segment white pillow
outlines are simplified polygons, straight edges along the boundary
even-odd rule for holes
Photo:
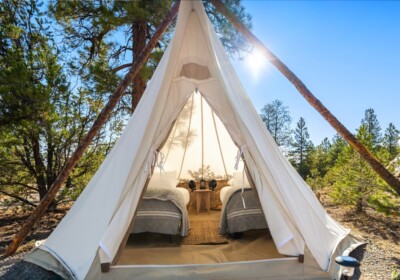
[[[153,187],[162,188],[175,188],[178,183],[178,179],[176,177],[177,174],[176,171],[157,172],[155,171],[150,179],[148,187],[150,187],[155,188]]]
[[[188,190],[185,188],[179,187],[175,189],[177,190],[177,191],[181,193],[182,193],[184,199],[185,205],[186,207],[190,201],[190,194]]]
[[[242,187],[246,188],[250,188],[250,185],[245,172],[243,170],[242,172],[238,171],[233,173],[233,185],[231,186],[242,188]]]
[[[227,194],[227,192],[233,187],[229,186],[225,186],[227,187],[223,187],[220,192],[220,199],[222,203],[223,201],[223,204]]]

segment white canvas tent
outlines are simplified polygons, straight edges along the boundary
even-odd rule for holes
[[[42,246],[31,253],[26,259],[63,276],[76,279],[212,279],[322,279],[337,278],[338,268],[332,259],[338,255],[347,253],[358,244],[348,231],[331,218],[323,209],[308,186],[284,157],[258,116],[236,74],[205,12],[201,1],[182,1],[174,36],[151,80],[137,108],[122,135],[108,156],[69,212]],[[293,257],[261,261],[202,265],[198,264],[166,266],[112,266],[109,272],[101,273],[101,264],[112,263],[134,216],[141,195],[157,161],[158,150],[163,149],[163,154],[174,154],[176,159],[166,161],[164,168],[179,170],[197,169],[208,163],[204,159],[195,166],[181,167],[185,157],[177,152],[168,152],[168,142],[174,134],[174,125],[180,122],[178,117],[189,99],[200,94],[204,104],[218,117],[214,128],[224,140],[215,142],[214,147],[222,142],[224,147],[208,152],[219,158],[224,158],[226,168],[216,161],[209,166],[222,176],[229,173],[234,164],[237,149],[239,149],[252,184],[256,189],[276,247],[281,254]],[[201,153],[207,153],[204,147],[213,145],[205,142],[203,136]],[[304,263],[297,261],[299,255],[304,255]],[[207,131],[213,130],[208,123]],[[229,151],[221,151],[229,147]]]

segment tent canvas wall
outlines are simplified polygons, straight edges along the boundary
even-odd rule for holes
[[[42,246],[33,251],[26,259],[64,276],[77,279],[112,279],[120,278],[153,279],[159,278],[174,279],[228,279],[252,278],[295,279],[327,279],[338,276],[338,268],[332,260],[335,255],[348,253],[358,243],[349,234],[349,230],[344,228],[330,217],[318,202],[311,190],[284,157],[261,121],[238,78],[205,12],[201,1],[182,1],[174,36],[155,72],[138,106],[123,133],[88,185],[68,213]],[[133,218],[142,193],[156,163],[158,152],[167,142],[177,118],[194,91],[198,92],[220,120],[233,142],[240,151],[252,183],[256,189],[274,241],[281,254],[292,256],[305,255],[304,263],[298,262],[297,257],[261,261],[204,265],[148,266],[112,266],[110,272],[101,273],[100,266],[112,262]]]

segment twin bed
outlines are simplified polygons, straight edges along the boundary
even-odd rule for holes
[[[147,189],[138,208],[134,222],[131,228],[131,233],[136,233],[149,232],[166,234],[171,235],[177,235],[186,236],[190,227],[187,210],[187,206],[190,199],[190,195],[188,190],[184,188],[176,187],[178,181],[176,178],[176,172],[167,172],[157,173],[155,171],[149,183]]]
[[[241,172],[235,172],[227,187],[222,188],[220,194],[220,198],[222,202],[222,207],[220,223],[220,235],[226,235],[237,236],[236,234],[255,229],[266,229],[268,226],[256,191],[252,189],[245,175]]]
[[[131,233],[151,232],[172,235],[187,236],[190,227],[187,209],[190,198],[190,193],[186,188],[176,187],[177,181],[175,172],[154,173],[149,183],[148,187],[138,208],[134,222],[131,228]],[[220,194],[220,198],[222,202],[222,206],[220,224],[220,234],[234,234],[243,232],[254,229],[263,229],[268,227],[260,203],[257,193],[250,186],[246,178],[241,171],[234,174],[233,179],[229,181],[230,186],[222,188]]]

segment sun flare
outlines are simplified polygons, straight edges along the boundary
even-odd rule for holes
[[[258,51],[255,50],[247,56],[245,60],[246,62],[247,67],[250,69],[252,76],[256,79],[260,76],[260,72],[266,68],[266,60],[264,56]]]

